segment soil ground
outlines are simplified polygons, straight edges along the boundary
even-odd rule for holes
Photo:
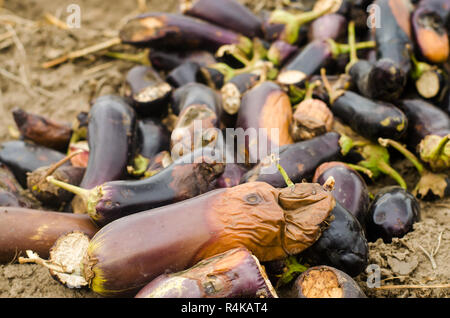
[[[88,110],[90,101],[97,96],[120,91],[126,71],[132,67],[131,63],[109,59],[99,54],[91,55],[48,69],[41,68],[42,63],[66,53],[105,41],[117,35],[117,31],[127,19],[139,13],[137,1],[66,0],[10,0],[4,3],[0,0],[0,111],[0,141],[11,139],[10,127],[14,127],[11,111],[15,106],[56,119],[71,122],[79,111]],[[381,240],[370,244],[370,263],[381,266],[381,285],[397,284],[408,285],[427,285],[448,284],[450,280],[450,199],[430,203],[422,203],[422,221],[416,224],[412,232],[390,244],[384,244]],[[36,265],[0,264],[0,297],[96,297],[92,292],[65,288],[51,278],[47,270]],[[382,290],[366,288],[366,274],[361,274],[357,279],[369,297],[449,297],[450,289],[404,289]],[[50,13],[64,22],[68,16],[67,8],[72,3],[79,4],[81,11],[81,28],[64,30],[45,20],[45,14]],[[176,11],[177,0],[148,0],[147,8],[154,11]],[[406,178],[410,186],[414,185],[418,177],[414,170],[408,163],[401,161],[395,164]],[[436,247],[441,232],[440,247],[435,256],[436,269],[432,269],[432,264],[420,247],[429,252]],[[257,1],[247,0],[248,4],[256,10],[265,5],[272,8],[278,1]],[[383,178],[371,189],[374,194],[383,186],[392,184],[391,180]],[[131,50],[125,46],[109,48],[113,50]]]

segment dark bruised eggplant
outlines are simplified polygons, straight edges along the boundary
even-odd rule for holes
[[[246,92],[258,83],[259,78],[258,74],[244,73],[235,76],[226,83],[221,89],[222,104],[224,111],[230,115],[235,115],[238,111],[241,105],[241,100],[244,93]]]
[[[309,264],[316,265],[326,265],[331,266],[343,271],[353,277],[359,275],[366,267],[368,262],[369,250],[367,241],[362,226],[356,218],[338,202],[336,200],[336,204],[332,212],[334,218],[318,240],[301,254]]]
[[[334,132],[330,132],[312,139],[280,147],[278,154],[279,159],[279,164],[285,169],[288,176],[294,183],[302,182],[304,179],[309,180],[313,177],[315,169],[322,163],[339,159],[341,149],[339,143],[340,135]],[[251,170],[243,176],[241,182],[261,181],[266,182],[276,187],[285,187],[285,182],[282,176],[278,173],[276,168],[273,163],[261,162]]]
[[[299,276],[293,284],[290,296],[294,298],[367,298],[367,297],[356,282],[348,275],[344,272],[329,266],[316,266],[308,269]]]
[[[331,192],[337,201],[353,215],[354,215],[364,229],[365,227],[365,219],[370,202],[369,190],[366,183],[359,173],[344,163],[340,162],[325,162],[316,169],[312,182],[318,183],[322,185],[332,176],[335,181],[334,187]]]
[[[316,241],[335,203],[334,197],[317,184],[296,184],[294,188],[276,189],[265,183],[256,182],[236,186],[232,188],[215,190],[193,199],[129,216],[118,220],[101,229],[90,242],[85,235],[74,233],[61,237],[52,249],[51,260],[42,264],[50,265],[61,283],[74,287],[89,286],[94,292],[107,296],[117,296],[134,295],[144,286],[158,276],[168,271],[176,272],[190,267],[202,260],[238,247],[245,247],[262,262],[279,259],[299,253]],[[66,267],[70,263],[74,271],[68,275],[58,264]],[[67,255],[80,255],[75,258],[68,259]],[[134,263],[124,271],[124,265]],[[69,247],[68,242],[74,243]],[[62,270],[57,273],[54,269]]]
[[[418,151],[421,159],[429,164],[433,171],[442,170],[450,167],[450,142],[448,141],[450,137],[450,117],[442,110],[432,104],[419,99],[403,99],[399,105],[406,115],[410,123],[410,127],[408,130],[408,139],[407,137],[408,147],[413,151]]]
[[[250,38],[258,37],[262,37],[262,20],[251,12],[248,8],[240,3],[236,0],[223,0],[219,1],[201,0],[182,0],[180,6],[181,13],[198,18],[211,23],[244,35]]]
[[[267,57],[269,61],[271,61],[275,66],[280,67],[284,65],[291,57],[299,51],[298,47],[290,44],[281,40],[276,40],[278,41],[273,42],[270,47],[267,53]]]
[[[104,183],[96,187],[87,190],[59,181],[54,178],[49,179],[50,183],[79,195],[86,204],[84,208],[94,221],[101,227],[117,219],[131,214],[185,200],[199,195],[214,189],[216,180],[224,170],[224,165],[207,149],[199,149],[192,153],[180,158],[165,169],[151,177],[137,181],[113,181]]]
[[[169,84],[176,88],[180,87],[189,83],[197,82],[197,75],[200,70],[200,66],[197,63],[188,61],[180,65],[175,68],[167,75],[166,79]]]
[[[134,110],[120,97],[111,95],[107,95],[97,98],[89,113],[88,137],[89,147],[89,155],[88,166],[79,187],[90,189],[105,182],[120,179],[126,176],[127,172],[127,166],[134,154],[135,149],[136,127],[136,115]],[[85,204],[76,196],[72,204],[75,213],[86,213]]]
[[[257,163],[271,153],[272,150],[281,146],[294,143],[290,135],[289,128],[292,118],[292,110],[290,101],[288,95],[276,84],[272,82],[266,81],[255,86],[246,92],[242,98],[241,105],[239,109],[236,123],[237,147],[238,156],[240,156],[239,163],[253,164]]]
[[[149,60],[152,66],[156,69],[160,71],[164,71],[169,72],[185,62],[193,62],[198,64],[201,66],[206,66],[211,65],[217,63],[217,62],[213,54],[207,51],[201,51],[179,52],[169,52],[156,50],[152,49],[149,53]]]
[[[419,5],[413,13],[411,18],[412,22],[412,27],[417,47],[423,57],[425,57],[429,62],[437,64],[445,62],[449,56],[449,41],[447,32],[445,28],[444,22],[439,14],[430,8]]]
[[[0,206],[12,206],[30,208],[40,208],[40,203],[26,191],[22,187],[16,179],[14,175],[6,165],[0,163],[0,192],[1,190]]]
[[[57,162],[66,156],[62,153],[46,147],[33,144],[23,141],[8,141],[1,144],[0,157],[0,162],[4,163],[12,172],[22,187],[26,188],[27,184],[26,178],[28,172],[31,172],[41,167],[50,165]]]
[[[63,235],[73,231],[79,231],[91,237],[96,233],[98,229],[87,215],[76,215],[69,213],[62,213],[51,211],[43,211],[30,209],[11,207],[0,207],[0,263],[9,263],[19,256],[24,255],[26,250],[33,250],[43,257],[48,257],[50,249],[58,238]]]
[[[147,118],[138,121],[138,153],[147,158],[151,158],[157,154],[163,151],[168,151],[170,148],[170,133],[166,127],[162,123],[156,119],[151,118]]]
[[[447,29],[447,31],[450,31],[450,1],[448,0],[421,0],[418,5],[418,8],[426,8],[433,11],[434,12],[440,16],[442,21],[443,21]]]
[[[203,49],[215,51],[224,45],[235,44],[247,54],[251,52],[252,43],[247,37],[226,29],[211,24],[198,19],[178,14],[174,14],[155,12],[140,15],[132,19],[124,26],[120,32],[120,37],[123,43],[130,44],[137,46],[150,47],[160,49],[178,49],[182,47],[186,49]]]
[[[260,264],[257,258],[244,248],[237,248],[201,261],[194,266],[182,272],[161,275],[144,287],[135,297],[138,298],[234,298],[238,297],[255,298],[277,298],[277,294],[268,278],[264,269]]]
[[[395,186],[393,187],[388,187],[380,191],[375,197],[369,208],[366,221],[367,231],[367,237],[369,241],[373,242],[380,238],[386,243],[390,243],[393,237],[401,238],[413,229],[413,223],[420,221],[420,206],[414,195],[399,187]]]
[[[126,82],[127,86],[125,92],[126,98],[130,100],[130,104],[135,109],[136,113],[142,116],[148,116],[163,117],[167,115],[169,106],[170,96],[172,91],[172,87],[160,77],[158,73],[151,67],[147,66],[135,66],[127,73]]]
[[[407,82],[407,77],[411,69],[410,54],[412,49],[411,34],[410,11],[407,0],[376,0],[374,3],[379,10],[378,18],[381,19],[374,24],[378,58],[384,62],[378,62],[373,72],[373,79],[378,81],[376,86],[381,90],[391,92],[399,98]],[[400,88],[396,95],[394,90]]]
[[[327,14],[313,21],[309,27],[308,36],[309,41],[320,40],[325,40],[329,39],[336,40],[340,40],[344,38],[346,34],[347,30],[347,20],[343,15],[336,13]]]
[[[35,114],[29,113],[19,108],[15,108],[12,112],[14,120],[21,134],[24,139],[33,141],[37,144],[60,151],[66,151],[71,137],[72,131],[70,126],[64,123],[60,123]]]

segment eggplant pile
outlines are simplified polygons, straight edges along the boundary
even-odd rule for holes
[[[366,269],[369,259],[369,242],[403,237],[420,219],[420,200],[436,200],[450,195],[450,152],[449,83],[444,64],[449,55],[448,18],[439,8],[438,1],[377,0],[363,1],[324,0],[299,13],[290,4],[276,11],[256,14],[236,0],[180,0],[179,13],[149,12],[130,19],[119,32],[122,43],[144,50],[136,56],[111,52],[105,56],[140,62],[123,75],[123,90],[93,99],[89,112],[78,114],[71,125],[17,108],[12,113],[21,138],[0,144],[0,262],[37,263],[46,267],[56,280],[71,288],[88,288],[105,297],[169,298],[254,297],[330,298],[367,297],[353,279]],[[391,163],[403,156],[413,163],[421,177],[418,185],[408,184]],[[385,187],[374,196],[368,189],[384,175],[399,185]],[[381,22],[372,20],[371,3],[380,10]]]

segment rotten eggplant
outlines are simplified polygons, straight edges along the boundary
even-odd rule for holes
[[[235,76],[226,83],[221,89],[222,104],[224,111],[230,115],[235,115],[240,108],[243,94],[246,92],[258,83],[259,78],[258,74],[244,73]]]

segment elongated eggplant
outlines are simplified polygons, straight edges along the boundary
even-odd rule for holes
[[[347,30],[347,20],[343,15],[336,13],[331,14],[327,14],[313,21],[309,27],[308,38],[310,42],[316,40],[328,40],[326,39],[340,40],[344,38],[346,34]]]
[[[293,285],[291,293],[291,297],[296,298],[366,298],[366,296],[357,283],[347,274],[335,268],[328,266],[315,266],[302,273],[296,280]]]
[[[393,237],[401,238],[413,229],[413,223],[420,221],[420,206],[415,197],[407,191],[399,187],[395,186],[385,188],[378,193],[371,204],[368,212],[366,221],[367,229],[367,236],[368,240],[373,242],[381,237],[385,243],[390,243]]]
[[[13,207],[0,207],[0,263],[5,263],[10,262],[27,250],[33,250],[43,257],[48,257],[50,249],[58,238],[63,235],[73,231],[79,231],[91,237],[99,230],[87,215],[78,215],[48,211],[44,211]]]
[[[317,240],[335,203],[334,197],[317,184],[296,184],[294,188],[276,189],[265,183],[256,182],[237,186],[232,188],[215,190],[198,197],[164,207],[135,214],[115,221],[100,230],[91,241],[79,233],[74,233],[61,237],[52,249],[50,261],[42,264],[53,267],[52,272],[60,282],[73,287],[88,286],[95,292],[107,296],[135,295],[142,287],[158,276],[168,271],[176,272],[190,267],[202,260],[238,247],[245,247],[262,262],[284,258],[288,255],[298,254]],[[72,274],[66,275],[66,271],[55,264],[73,268]]]
[[[262,20],[251,12],[248,8],[243,5],[236,0],[223,0],[219,1],[199,0],[182,0],[180,6],[180,10],[183,14],[202,19],[211,23],[242,34],[250,38],[262,36]]]
[[[19,108],[15,108],[12,112],[14,120],[20,132],[24,139],[33,141],[37,144],[60,151],[66,151],[71,137],[72,131],[70,125],[64,123],[60,123],[36,114],[29,113]]]
[[[272,82],[266,81],[257,85],[246,92],[242,98],[241,106],[239,109],[236,123],[237,147],[238,154],[246,164],[253,164],[257,163],[271,153],[272,150],[281,146],[294,143],[290,135],[289,128],[292,118],[292,110],[290,101],[288,95],[276,84]]]
[[[22,187],[26,188],[27,184],[26,178],[28,172],[31,172],[41,167],[50,165],[57,162],[66,156],[62,153],[46,147],[37,145],[22,141],[9,141],[4,143],[1,145],[0,156],[0,162],[4,163],[12,172]]]
[[[235,115],[240,108],[243,94],[257,84],[259,78],[258,74],[244,73],[235,76],[224,85],[221,89],[221,94],[223,107],[224,111],[230,115]]]
[[[170,274],[164,274],[158,277],[143,288],[135,297],[140,298],[233,298],[239,297],[256,298],[277,298],[277,294],[266,274],[264,269],[260,264],[257,258],[244,248],[238,248],[220,254],[201,261],[191,268],[181,272]]]
[[[273,42],[270,47],[267,53],[267,57],[275,66],[280,67],[284,66],[287,61],[300,50],[298,47],[290,44],[281,40],[276,40],[278,41]]]
[[[337,201],[354,216],[355,216],[365,230],[365,220],[368,208],[370,203],[369,190],[365,181],[356,171],[344,163],[340,162],[328,162],[321,164],[316,170],[312,181],[323,185],[330,176],[334,177],[335,183],[334,188],[331,192]]]
[[[334,217],[329,226],[315,243],[301,254],[305,257],[311,265],[326,265],[331,266],[343,271],[353,277],[359,275],[366,267],[368,261],[369,251],[368,244],[362,226],[356,218],[337,201],[335,206],[331,213]]]
[[[198,74],[200,70],[200,66],[194,62],[188,61],[183,63],[175,68],[167,75],[166,79],[172,86],[176,88],[180,87],[189,83],[193,83],[197,82]]]
[[[443,111],[434,105],[419,99],[403,99],[399,105],[406,115],[410,123],[407,140],[409,148],[413,151],[418,151],[422,160],[428,163],[433,170],[441,170],[450,167],[450,143],[448,140],[450,133],[450,117]]]
[[[295,183],[302,182],[304,179],[309,180],[313,177],[315,169],[322,163],[339,159],[341,149],[339,143],[340,135],[334,132],[330,132],[312,139],[280,147],[279,152],[279,163],[285,170],[290,179]],[[285,187],[285,182],[282,176],[274,168],[272,163],[262,162],[255,167],[243,176],[241,182],[260,181],[266,182],[276,187]]]
[[[160,77],[158,73],[151,67],[147,66],[135,66],[127,73],[126,82],[127,86],[125,92],[125,96],[131,101],[130,103],[138,114],[142,116],[154,116],[163,117],[167,115],[172,87]]]
[[[147,118],[138,121],[138,136],[139,140],[138,145],[138,152],[143,156],[147,158],[151,158],[161,151],[168,151],[170,148],[170,133],[168,130],[159,120],[151,118]]]
[[[447,31],[446,33],[444,22],[439,14],[433,10],[425,6],[421,6],[419,5],[413,13],[411,18],[412,20],[412,27],[417,45],[417,47],[423,57],[425,57],[430,63],[443,63],[449,58],[449,41]]]
[[[89,159],[87,168],[80,186],[89,189],[108,181],[117,180],[125,176],[127,172],[127,166],[135,150],[136,126],[136,116],[133,109],[119,97],[111,95],[105,95],[96,100],[89,113],[88,137],[89,147]],[[72,204],[75,213],[86,213],[85,205],[77,195]]]
[[[79,195],[86,204],[84,208],[94,221],[101,227],[117,219],[131,214],[185,200],[199,195],[214,189],[216,179],[223,173],[224,169],[221,158],[217,159],[206,149],[199,149],[192,153],[180,158],[165,169],[151,177],[137,181],[113,181],[104,183],[96,187],[87,190],[69,185],[54,178],[49,180],[53,184]]]
[[[178,49],[182,47],[186,49],[203,49],[215,51],[221,46],[229,44],[237,44],[245,53],[251,53],[252,42],[246,37],[232,31],[211,24],[198,19],[183,15],[155,12],[140,15],[132,19],[124,26],[120,32],[120,37],[123,43],[130,44],[137,46],[151,47],[159,49]]]
[[[210,65],[217,63],[217,62],[213,54],[207,51],[200,51],[178,52],[171,52],[163,51],[152,49],[149,53],[149,59],[153,67],[160,71],[164,71],[168,72],[172,70],[187,61],[194,62],[201,66],[205,66]]]
[[[376,0],[374,3],[379,10],[378,16],[380,20],[375,22],[375,35],[377,46],[377,54],[379,59],[383,59],[384,62],[377,65],[373,71],[373,78],[378,80],[377,87],[385,91],[391,91],[394,95],[396,90],[390,89],[391,86],[398,87],[398,78],[402,89],[396,93],[398,99],[407,83],[407,77],[411,69],[410,52],[412,48],[411,35],[410,9],[406,0]],[[396,81],[394,82],[390,81],[393,77]]]

